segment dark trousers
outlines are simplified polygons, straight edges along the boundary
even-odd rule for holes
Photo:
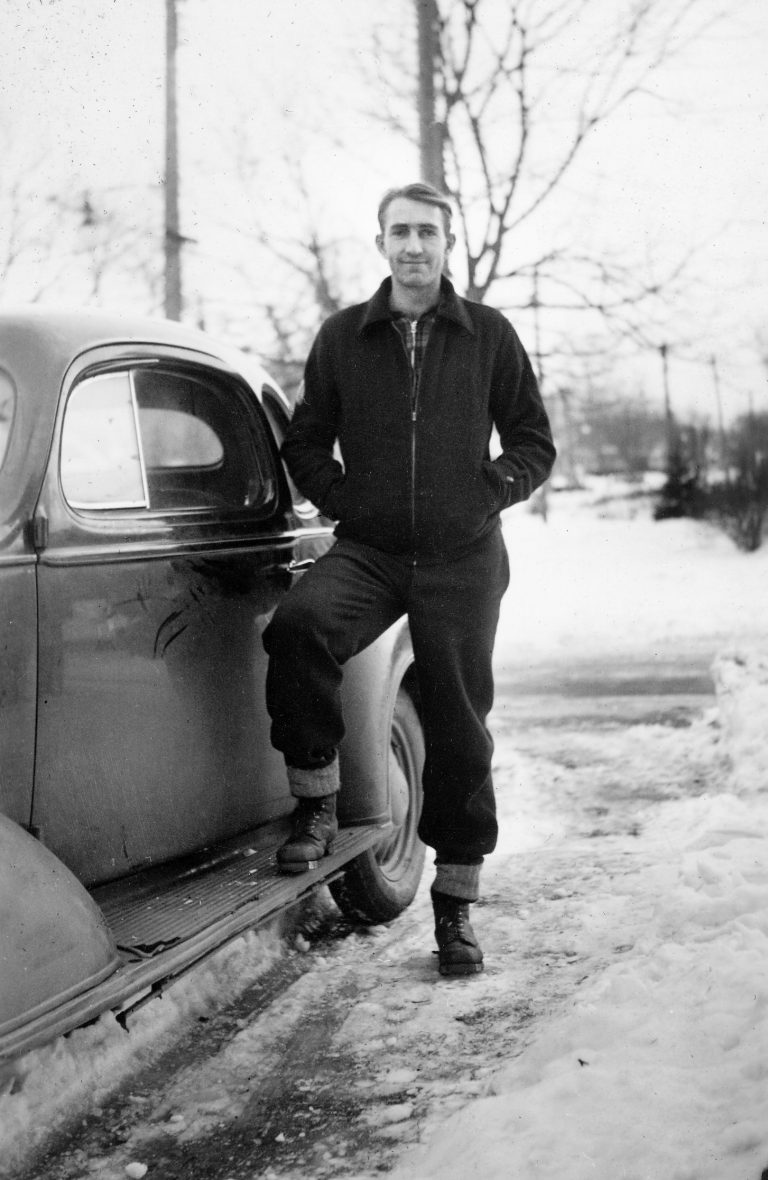
[[[456,557],[421,562],[341,539],[308,571],[281,602],[263,637],[270,658],[267,682],[267,706],[272,718],[272,744],[283,753],[288,765],[306,768],[323,766],[332,760],[344,733],[340,694],[343,664],[377,638],[404,613],[408,617],[419,687],[426,748],[423,782],[424,802],[418,835],[437,852],[437,861],[455,864],[477,863],[496,846],[497,828],[491,770],[493,743],[485,723],[493,702],[492,652],[502,596],[509,582],[509,565],[499,527]]]

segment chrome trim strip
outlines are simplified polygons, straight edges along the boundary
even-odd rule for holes
[[[134,370],[130,369],[128,374],[135,433],[137,442],[141,477],[144,496],[145,506],[150,506],[149,490],[143,447],[142,435],[139,418],[139,410],[135,384],[135,375]]]
[[[34,566],[37,564],[37,555],[28,553],[0,553],[0,567],[11,567]]]
[[[187,540],[162,539],[148,542],[102,543],[95,545],[74,545],[70,547],[50,548],[40,553],[40,564],[44,566],[70,566],[131,562],[198,555],[202,553],[215,553],[224,556],[242,557],[244,553],[258,554],[272,550],[290,549],[294,543],[291,537],[280,536],[261,539],[249,537],[240,542],[230,537],[224,539],[198,538]]]

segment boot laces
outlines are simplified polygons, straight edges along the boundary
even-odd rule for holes
[[[323,825],[328,819],[325,810],[322,806],[316,806],[311,810],[303,809],[297,814],[296,831],[299,834],[317,838]]]
[[[320,812],[316,811],[309,814],[300,826],[302,830],[306,835],[313,836],[317,836],[319,831],[322,817]]]
[[[465,926],[469,924],[469,914],[462,908],[457,908],[455,912],[442,918],[440,923],[448,940],[452,941],[459,940],[469,942],[473,940],[467,936]]]

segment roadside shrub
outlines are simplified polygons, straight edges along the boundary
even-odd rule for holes
[[[667,468],[666,479],[658,494],[659,498],[654,509],[654,520],[660,520],[684,517],[694,517],[702,515],[702,493],[700,468],[687,454],[682,439],[678,438],[670,453]]]
[[[739,548],[747,552],[756,551],[761,545],[765,529],[765,523],[768,512],[768,470],[762,480],[762,488],[748,479],[739,478],[736,482],[719,484],[708,490],[704,497],[704,515],[719,525],[734,541]]]
[[[752,414],[737,420],[729,435],[727,465],[724,479],[709,489],[703,499],[704,515],[713,520],[731,536],[739,548],[751,553],[761,546],[768,516],[768,414]]]

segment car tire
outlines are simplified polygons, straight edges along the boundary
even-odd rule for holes
[[[383,839],[349,863],[343,877],[330,883],[330,891],[336,903],[346,916],[365,923],[387,922],[397,917],[413,901],[423,873],[425,849],[417,833],[422,801],[422,774],[424,762],[424,741],[421,723],[415,704],[402,683],[396,697],[390,726],[389,787],[393,827]]]

